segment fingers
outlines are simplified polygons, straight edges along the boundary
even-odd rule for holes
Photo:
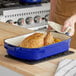
[[[63,26],[61,31],[64,32],[66,29],[67,31],[67,28],[71,27],[70,28],[68,32],[69,34],[69,36],[73,36],[75,32],[75,25],[74,27],[75,23],[72,21],[67,20],[64,24],[64,26]]]
[[[75,26],[73,25],[70,30],[69,32],[69,36],[73,36],[75,32]]]
[[[48,30],[52,30],[52,26],[51,28],[48,24]]]
[[[67,28],[63,26],[61,30],[61,32],[64,32],[66,29]]]
[[[64,32],[70,25],[70,23],[69,22],[65,22],[63,28],[62,26],[61,32]]]
[[[69,36],[73,36],[75,32],[76,31],[72,30],[69,32]]]

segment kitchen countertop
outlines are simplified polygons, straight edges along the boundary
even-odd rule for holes
[[[76,54],[76,50],[71,48],[70,47],[70,51],[74,51],[75,53],[73,54],[72,54],[65,56],[50,60],[38,63],[39,64],[35,64],[31,65],[20,61],[5,57],[5,55],[7,55],[5,48],[2,46],[0,46],[0,65],[4,66],[12,70],[24,75],[25,76],[25,75],[28,76],[54,76],[57,66],[60,60],[65,59],[65,58],[68,59],[76,59]]]
[[[33,32],[33,30],[26,29],[18,26],[13,25],[6,23],[0,22],[0,45],[3,45],[4,44],[4,40],[8,38],[14,37],[25,34]]]
[[[9,69],[10,68],[3,67],[5,66],[0,66],[0,75],[3,76],[12,76],[10,75],[17,76],[23,76],[23,75],[19,73]]]
[[[75,50],[71,48],[70,49],[70,50],[75,52],[74,54],[72,54],[65,56],[53,59],[51,59],[47,61],[41,62],[37,64],[31,65],[24,62],[9,58],[5,57],[6,54],[7,56],[6,50],[3,46],[2,44],[3,44],[4,39],[5,39],[16,36],[25,34],[26,33],[34,32],[32,31],[27,29],[21,28],[17,26],[13,26],[9,24],[0,22],[0,46],[1,44],[0,49],[0,65],[1,65],[12,70],[21,74],[25,76],[54,76],[57,66],[60,60],[61,62],[61,60],[66,58],[69,59],[76,59],[76,55],[76,50]]]

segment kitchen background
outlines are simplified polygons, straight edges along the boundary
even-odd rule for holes
[[[47,24],[49,13],[50,9],[50,5],[49,0],[41,0],[43,1],[39,0],[1,0],[0,7],[0,21],[8,23],[12,23],[12,24],[20,26],[26,28],[34,28],[34,30],[36,26],[37,28],[42,26],[42,27],[46,24]],[[25,2],[26,1],[28,2]],[[32,2],[33,1],[35,2]]]
[[[0,21],[12,24],[18,26],[25,28],[32,29],[33,30],[37,30],[43,28],[44,30],[47,26],[47,22],[49,17],[50,5],[50,0],[0,0]],[[76,48],[76,42],[75,44],[76,35],[76,33],[72,39],[71,46],[72,48]]]
[[[41,28],[46,29],[47,25],[48,17],[49,17],[50,5],[49,1],[51,0],[42,0],[41,2],[33,3],[23,3],[18,0],[0,0],[0,21],[3,22],[15,25],[15,26],[19,26],[25,28],[36,30],[41,29]],[[22,75],[8,69],[4,67],[0,66],[0,73],[2,76],[6,76],[4,75],[8,76],[10,75],[17,76],[22,76]],[[72,48],[76,48],[76,40],[75,42],[76,36],[76,32],[75,35],[72,40],[71,46]],[[52,64],[51,64],[51,65],[55,66]],[[37,0],[33,0],[35,1]]]

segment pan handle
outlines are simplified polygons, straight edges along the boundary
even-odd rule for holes
[[[4,45],[4,49],[5,47],[8,51],[8,49],[13,50],[15,50],[15,46],[10,45],[6,43]]]

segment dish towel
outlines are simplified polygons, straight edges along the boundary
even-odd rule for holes
[[[76,76],[76,60],[69,59],[66,59],[62,60],[59,64],[55,74],[55,76]]]

